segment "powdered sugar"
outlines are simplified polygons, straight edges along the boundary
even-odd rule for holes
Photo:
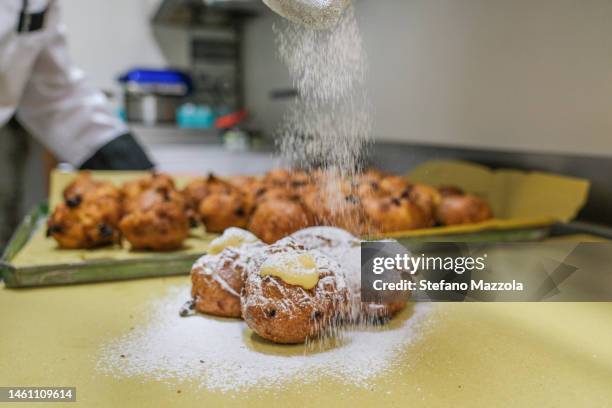
[[[344,175],[351,174],[358,168],[370,136],[371,125],[369,100],[364,86],[367,68],[365,54],[353,9],[349,6],[338,23],[332,29],[321,31],[290,24],[276,31],[280,57],[286,64],[301,97],[290,108],[280,129],[280,147],[282,156],[290,165],[306,167],[324,167]]]
[[[429,304],[416,304],[411,316],[393,328],[384,327],[365,331],[348,331],[342,338],[341,343],[332,348],[320,349],[314,344],[309,348],[305,346],[274,346],[266,344],[266,352],[258,351],[258,340],[253,339],[244,322],[203,316],[180,318],[177,313],[178,306],[189,296],[189,285],[185,285],[169,288],[167,295],[151,303],[149,320],[124,336],[103,344],[97,365],[100,371],[120,378],[139,377],[154,381],[192,383],[205,388],[223,392],[247,390],[251,387],[278,388],[291,381],[314,382],[327,378],[331,378],[357,386],[367,387],[380,375],[393,368],[398,353],[417,338],[433,306]]]
[[[266,248],[262,245],[256,243],[254,244],[245,244],[238,247],[229,247],[224,249],[226,250],[214,255],[205,255],[196,260],[192,268],[192,273],[199,273],[205,275],[218,275],[218,271],[222,269],[227,262],[231,262],[232,269],[239,270],[245,270],[251,257],[259,251]]]
[[[264,293],[264,286],[273,286],[275,293],[282,294],[283,299],[278,300],[273,302],[275,308],[284,314],[291,315],[299,314],[300,310],[309,305],[320,306],[332,314],[326,317],[332,318],[341,313],[340,306],[345,303],[347,286],[341,266],[334,260],[319,251],[306,251],[291,237],[286,237],[252,257],[247,267],[246,280],[244,290],[242,294],[242,305],[243,315],[248,308],[260,308],[272,302]],[[260,270],[270,259],[279,256],[283,257],[289,254],[301,254],[311,256],[316,266],[317,278],[315,282],[316,288],[313,293],[301,287],[286,286],[276,279],[265,279],[261,275]]]
[[[307,250],[311,250],[315,249],[319,250],[335,259],[349,247],[357,247],[361,243],[358,239],[347,231],[339,228],[326,226],[318,226],[301,229],[290,236]]]

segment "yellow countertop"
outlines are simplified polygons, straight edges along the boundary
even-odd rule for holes
[[[188,289],[188,277],[172,277],[120,282],[20,290],[0,289],[0,309],[2,313],[2,334],[0,338],[0,386],[77,386],[77,403],[66,403],[67,407],[182,407],[243,406],[306,406],[448,406],[490,407],[495,406],[610,406],[612,402],[612,303],[460,303],[431,305],[431,310],[414,341],[407,343],[394,360],[393,368],[374,378],[368,386],[352,384],[351,379],[324,379],[306,383],[298,376],[275,385],[268,384],[223,391],[203,387],[196,377],[190,380],[117,375],[99,369],[98,364],[104,345],[156,320],[151,303],[165,296],[170,288]],[[284,354],[291,349],[265,344],[258,349],[263,355]],[[198,325],[206,317],[193,317],[192,324]],[[408,310],[400,319],[412,319]],[[254,341],[247,336],[245,343]],[[64,404],[52,403],[53,408]]]

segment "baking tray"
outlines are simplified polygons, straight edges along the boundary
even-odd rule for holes
[[[128,257],[107,257],[102,255],[119,248],[108,248],[100,250],[89,250],[94,259],[84,259],[78,254],[86,251],[57,250],[62,252],[62,258],[72,257],[74,259],[56,262],[39,259],[28,265],[21,262],[15,265],[15,260],[35,237],[44,234],[46,220],[48,213],[48,206],[44,204],[32,210],[24,219],[6,248],[0,263],[0,271],[6,287],[21,287],[42,286],[142,278],[185,274],[189,272],[193,263],[205,252],[205,247],[214,236],[201,230],[193,230],[188,242],[201,241],[198,245],[179,251],[167,253],[138,252],[130,253]]]
[[[76,255],[74,261],[62,262],[45,262],[29,265],[16,265],[12,263],[34,236],[43,233],[49,207],[45,204],[37,207],[26,216],[6,248],[0,263],[0,272],[7,287],[21,287],[54,285],[151,277],[186,274],[190,271],[192,265],[205,251],[204,246],[214,238],[215,234],[207,234],[202,231],[192,232],[191,240],[200,240],[202,245],[201,250],[189,250],[185,253],[178,252],[160,253],[140,252],[141,256],[124,259],[111,258],[87,259],[79,259]],[[455,235],[420,237],[422,238],[398,236],[400,242],[407,243],[428,241],[447,242],[488,242],[531,241],[545,238],[548,234],[548,225],[530,228],[507,230],[493,230]],[[97,255],[96,250],[88,250]],[[80,251],[70,251],[75,253]]]
[[[552,224],[572,219],[585,202],[588,189],[588,182],[554,175],[521,173],[516,171],[494,172],[472,163],[448,162],[430,162],[416,169],[409,177],[415,181],[436,185],[455,185],[488,198],[497,218],[476,224],[433,228],[385,234],[385,237],[395,238],[404,243],[430,241],[483,242],[531,241],[546,238]],[[0,271],[7,287],[25,287],[68,284],[188,274],[194,261],[205,253],[208,245],[217,235],[204,232],[203,228],[193,229],[183,250],[165,253],[130,250],[128,245],[121,247],[117,246],[92,250],[60,250],[52,239],[45,237],[45,223],[49,210],[61,201],[64,188],[76,177],[76,173],[56,171],[51,174],[49,205],[41,205],[27,215],[15,233],[0,261]],[[92,172],[94,178],[105,179],[118,184],[142,176],[143,172],[103,172]],[[180,188],[189,181],[190,177],[175,176],[177,184]]]

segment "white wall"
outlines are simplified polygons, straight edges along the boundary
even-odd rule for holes
[[[150,23],[150,19],[161,0],[60,0],[62,7],[63,17],[68,29],[70,50],[74,60],[87,74],[94,85],[105,90],[117,90],[116,77],[121,73],[135,66],[166,67],[166,61],[155,41]]]
[[[378,139],[544,151],[612,155],[612,1],[606,0],[357,0],[356,8],[370,63],[369,85],[375,110],[374,133]],[[269,15],[249,23],[246,32],[246,80],[247,102],[267,130],[272,130],[282,115],[282,103],[269,101],[269,90],[286,87],[290,83],[286,71],[276,58],[271,26],[275,18]]]

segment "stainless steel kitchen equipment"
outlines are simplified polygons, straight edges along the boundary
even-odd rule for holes
[[[301,24],[306,27],[316,29],[328,29],[336,25],[347,6],[350,4],[350,0],[262,0],[266,5],[278,14],[294,22]]]
[[[146,125],[154,125],[160,123],[174,123],[176,119],[176,112],[183,100],[190,92],[192,87],[190,77],[178,71],[165,70],[135,69],[128,72],[119,79],[124,89],[124,104],[126,119],[130,122],[142,123]]]
[[[194,103],[208,106],[223,113],[235,111],[243,108],[242,66],[241,50],[242,38],[242,29],[245,19],[253,17],[267,9],[260,0],[163,0],[153,18],[152,23],[157,27],[167,27],[172,26],[182,39],[178,45],[175,36],[170,44],[181,49],[180,54],[186,56],[181,63],[187,66],[193,79],[194,91],[190,99]]]
[[[128,90],[125,95],[125,105],[126,119],[130,122],[142,123],[151,126],[160,123],[171,123],[175,122],[177,109],[181,103],[181,98],[174,96],[165,96],[152,94],[140,91]]]

